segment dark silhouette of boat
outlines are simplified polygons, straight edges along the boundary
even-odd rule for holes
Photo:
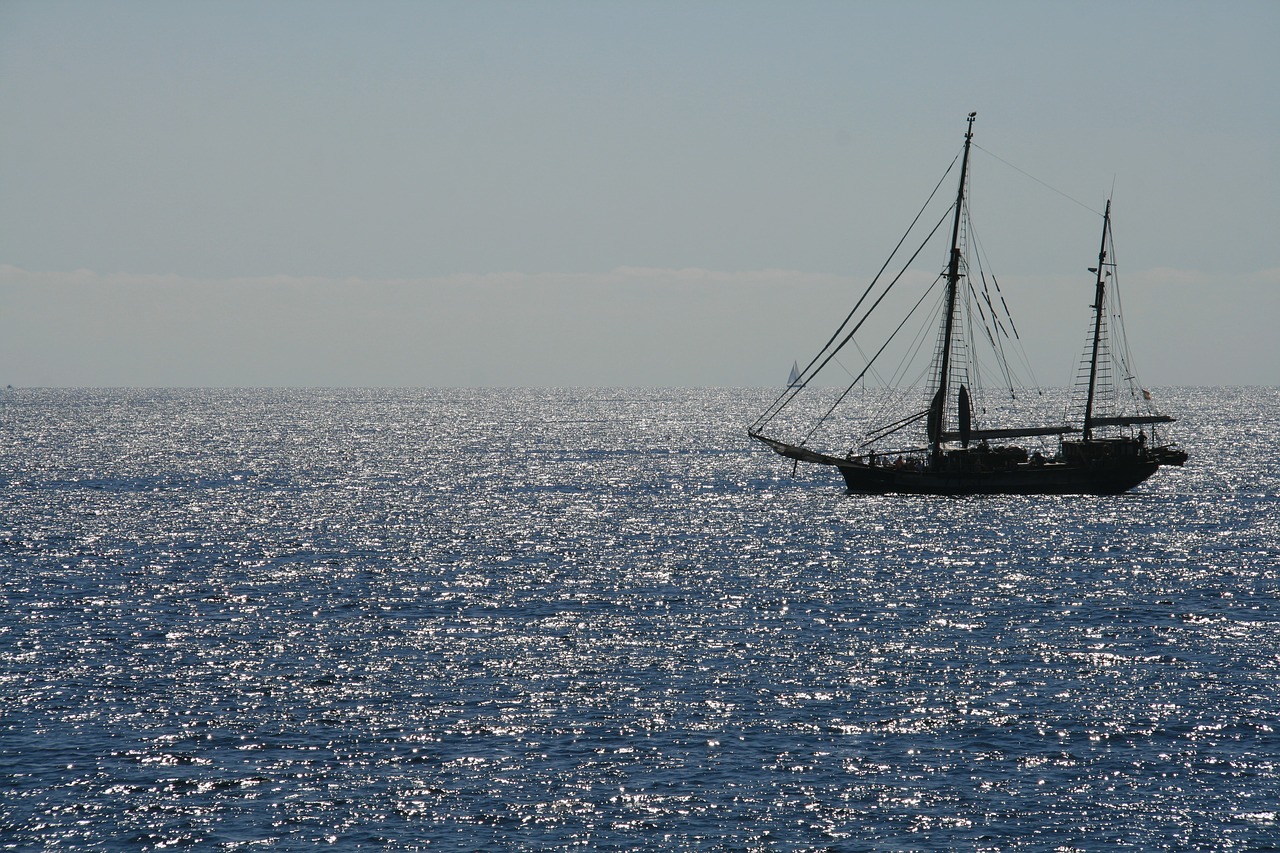
[[[884,274],[928,208],[928,201],[879,274],[820,352],[748,430],[750,436],[793,461],[833,466],[841,472],[850,492],[949,495],[990,494],[1116,494],[1134,488],[1165,465],[1182,466],[1188,455],[1174,442],[1161,440],[1160,430],[1175,419],[1158,412],[1133,373],[1115,289],[1110,199],[1102,216],[1102,237],[1095,274],[1092,325],[1078,377],[1075,411],[1059,423],[1026,426],[984,423],[988,409],[980,403],[978,344],[989,344],[1012,400],[1017,396],[1006,354],[1022,345],[997,279],[983,268],[968,216],[967,189],[975,113],[970,113],[965,135],[956,200],[911,256],[913,260],[949,219],[951,235],[945,270],[928,290],[941,284],[937,338],[920,406],[889,412],[890,421],[874,423],[848,452],[822,450],[814,446],[840,406],[866,377],[908,322],[904,318],[833,403],[798,440],[787,441],[770,434],[789,421],[784,413],[823,368],[829,367],[904,276],[902,272],[883,284]],[[1010,440],[1031,438],[1041,441],[1036,450]],[[925,292],[908,312],[908,319],[928,300]]]

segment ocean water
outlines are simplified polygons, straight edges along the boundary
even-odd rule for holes
[[[1280,389],[1166,389],[1161,392],[1191,461],[1118,498],[947,498],[846,496],[832,471],[801,468],[749,445],[743,431],[773,392],[732,390],[304,391],[12,390],[0,409],[0,849],[457,850],[1262,850],[1280,845]]]

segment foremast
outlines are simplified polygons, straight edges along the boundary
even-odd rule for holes
[[[947,277],[946,302],[943,335],[935,393],[930,404],[927,427],[931,458],[935,466],[941,461],[952,344],[961,269],[960,233],[967,180],[967,170],[976,111],[968,115],[957,197],[955,204]]]

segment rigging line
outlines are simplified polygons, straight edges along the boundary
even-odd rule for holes
[[[1022,343],[1012,316],[1000,288],[998,281],[993,273],[992,278],[999,296],[1001,304],[1005,312],[1005,318],[1013,332],[1013,349],[1017,356],[1022,368],[1026,370],[1026,376],[1030,383],[1029,387],[1034,388],[1038,395],[1043,395],[1043,389],[1027,354],[1026,349]]]
[[[1133,361],[1123,317],[1122,292],[1119,282],[1119,269],[1114,242],[1113,223],[1108,229],[1108,255],[1111,265],[1111,285],[1108,290],[1114,305],[1112,312],[1115,316],[1114,325],[1118,332],[1121,355],[1126,373],[1131,377],[1130,384],[1136,381],[1141,384],[1132,365]],[[1154,406],[1148,402],[1147,409],[1154,410]]]
[[[748,430],[748,434],[757,434],[761,429],[775,418],[795,397],[806,384],[808,380],[802,380],[795,385],[789,385],[752,424]]]
[[[936,366],[927,361],[921,364],[919,360],[921,351],[931,339],[932,323],[926,321],[918,326],[914,339],[905,349],[904,354],[892,376],[892,386],[897,389],[895,394],[886,398],[870,420],[879,421],[888,412],[901,409],[927,378],[932,378]],[[946,297],[944,288],[937,288],[945,279],[943,275],[939,275],[931,286],[931,290],[938,289],[931,311],[927,312],[928,317],[940,316]],[[914,378],[908,381],[907,376],[911,365],[921,365]]]
[[[1016,399],[1017,388],[1028,389],[1034,389],[1037,395],[1043,395],[1043,390],[1023,347],[1019,344],[1014,350],[1018,358],[1020,365],[1025,371],[1026,380],[1023,380],[1011,365],[1009,369],[1011,377],[1009,388],[1011,396]]]
[[[812,436],[843,401],[871,367],[874,362],[885,350],[911,317],[925,300],[934,287],[932,284],[920,297],[907,315],[899,324],[854,381],[850,383],[824,415],[815,424],[799,443],[801,447]]]
[[[914,229],[916,225],[959,158],[957,154],[934,188],[889,256],[859,299],[826,344],[821,348],[802,373],[803,377],[813,365],[839,336],[858,310]]]
[[[1028,358],[1014,319],[996,275],[992,270],[990,277],[1003,311],[1003,318],[1012,332],[1014,350],[1031,384],[1038,394],[1044,393]],[[1018,378],[1011,363],[1007,359],[1007,355],[1002,342],[1010,337],[990,297],[985,270],[980,259],[986,254],[976,236],[975,243],[983,287],[984,296],[990,309],[992,319],[996,324],[1003,336],[1000,345],[1000,359],[1007,378],[1011,394],[1013,393],[1013,380]]]
[[[981,262],[982,252],[975,250],[981,289],[980,294],[974,284],[973,277],[969,278],[969,290],[980,321],[993,355],[1006,384],[1012,393],[1009,364],[1003,345],[1004,340],[1009,337],[1000,320],[990,299],[990,292],[985,268]],[[975,385],[981,387],[977,380],[981,370],[975,369]],[[975,352],[975,364],[980,360]]]
[[[975,293],[971,268],[966,259],[965,291],[964,296],[964,331],[962,336],[963,358],[962,366],[963,374],[968,380],[969,390],[971,394],[982,387],[979,340],[975,332],[975,313],[982,322],[983,331],[990,335],[983,317],[973,310],[975,303]],[[964,378],[960,380],[963,385]]]
[[[998,323],[999,319],[990,298],[985,273],[985,267],[982,262],[982,258],[987,254],[975,234],[973,240],[975,248],[975,255],[978,260],[979,270],[982,275],[983,287],[988,305],[991,309],[992,317]],[[996,276],[993,269],[991,275],[991,280],[994,285],[1004,311],[1004,316],[1013,332],[1013,336],[1020,341],[1020,336],[1016,328],[1016,324],[1008,307]]]
[[[975,233],[972,238],[974,246],[974,255],[977,262],[977,267],[982,287],[981,299],[978,304],[980,312],[984,301],[990,312],[992,321],[999,327],[999,319],[990,297],[990,289],[987,279],[986,265],[982,264],[985,253]],[[983,322],[987,322],[985,314],[982,316]],[[1004,333],[1003,327],[1000,332]]]
[[[911,366],[918,363],[921,350],[930,338],[931,324],[926,322],[921,324],[914,339],[905,349],[904,354],[892,375],[891,384],[895,387],[900,387],[906,383],[905,379]],[[945,289],[937,297],[934,308],[929,316],[937,316],[942,310],[942,306],[945,300]],[[926,374],[931,372],[930,367],[927,363],[910,384],[913,387],[918,384]],[[940,275],[931,287],[936,287],[943,279]]]
[[[901,270],[894,278],[853,328],[814,372],[820,372],[849,342],[902,277],[944,223],[949,218],[950,210],[948,210],[929,233]],[[854,384],[864,376],[879,353],[883,351],[883,345],[880,351],[874,356],[865,369],[859,373],[858,378],[854,380]],[[933,284],[922,295],[921,300],[933,289]],[[917,302],[917,306],[921,303]]]
[[[992,323],[1002,339],[1011,339],[1012,337],[997,313],[994,305],[991,301],[989,292],[986,287],[985,276],[984,277],[984,287],[982,296],[982,300],[985,304],[987,309],[990,313]],[[981,302],[979,307],[981,311]]]
[[[950,216],[952,207],[947,209],[902,268],[875,301],[862,316],[854,327],[812,372],[806,367],[807,379],[803,380],[801,387],[786,390],[765,413],[761,415],[749,430],[749,434],[758,432],[782,411],[801,390],[804,384],[824,369],[853,338],[877,308],[906,273],[912,264],[937,233]],[[868,363],[867,367],[862,370],[837,401],[837,405],[865,375],[872,364]],[[833,406],[815,425],[805,438],[812,436],[834,409]],[[810,362],[810,368],[830,346],[829,342],[815,359]],[[932,284],[925,292],[925,296],[933,288]],[[785,396],[787,401],[778,404]],[[881,353],[885,347],[881,347]]]
[[[910,384],[905,379],[909,368],[916,363],[921,349],[928,338],[931,324],[925,323],[920,325],[913,340],[905,349],[905,353],[886,384],[872,367],[871,371],[891,393],[882,397],[880,403],[874,410],[868,420],[872,422],[879,422],[887,412],[899,410],[907,399],[906,389],[902,386],[909,386],[913,391],[928,371],[930,367],[926,364]],[[935,315],[941,311],[941,304],[945,298],[945,293],[940,293],[935,302],[934,309],[930,314]],[[942,279],[941,275],[931,286],[932,291]],[[864,352],[863,359],[867,360]],[[864,441],[863,446],[868,442]]]
[[[1004,341],[1009,338],[991,302],[985,269],[979,264],[979,277],[982,283],[982,293],[978,295],[970,278],[970,289],[973,294],[984,331],[991,346],[993,354],[1011,394],[1013,393],[1013,380],[1012,371],[1007,354],[1004,348]],[[984,300],[990,312],[990,321],[987,320],[987,316],[982,307]]]
[[[875,443],[880,441],[925,418],[929,415],[929,410],[923,411],[909,416],[899,421],[877,429],[874,433],[867,436],[856,448],[860,450],[868,447]]]
[[[973,147],[978,148],[1002,163],[1064,198],[1092,213],[1101,216],[1102,214],[1080,201],[1042,180],[977,144],[973,142]]]
[[[992,280],[995,286],[997,294],[998,294],[1006,316],[1013,331],[1014,337],[1020,341],[1020,337],[1004,296],[994,272],[992,274]]]
[[[811,373],[810,370],[843,331],[877,283],[911,232],[960,158],[958,153],[941,177],[891,253],[857,302],[827,342],[817,353],[801,372],[801,380],[796,386],[785,389],[751,426],[748,432],[758,432],[789,404],[813,377],[825,367],[829,359]],[[919,249],[912,257],[913,261],[919,253]],[[837,350],[844,346],[843,342]]]
[[[896,257],[902,245],[915,229],[915,225],[920,222],[920,216],[924,216],[924,211],[928,210],[929,204],[932,204],[934,196],[938,195],[938,188],[942,187],[942,183],[946,181],[947,177],[955,167],[956,161],[960,159],[960,155],[958,153],[951,161],[951,162],[933,187],[933,191],[929,193],[929,198],[924,200],[924,203],[916,213],[910,224],[896,245],[881,267],[865,290],[856,303],[838,326],[827,343],[820,347],[817,354],[805,366],[804,370],[800,371],[801,382],[794,388],[789,388],[782,392],[768,409],[764,409],[764,414],[760,416],[750,428],[758,429],[766,424],[776,416],[777,412],[773,412],[775,406],[779,412],[787,407],[795,397],[814,376],[828,363],[824,360],[822,366],[810,373],[810,368],[822,357],[822,353],[827,351],[845,329],[845,328],[858,312],[859,308],[867,298],[876,286],[884,272],[893,261],[893,257]],[[783,398],[787,399],[783,403]]]
[[[843,363],[840,359],[836,358],[835,361],[840,367],[850,378],[855,375]],[[865,363],[867,359],[866,355],[856,340],[852,342]],[[885,384],[883,379],[876,370],[872,370],[871,372],[874,379],[882,386]]]

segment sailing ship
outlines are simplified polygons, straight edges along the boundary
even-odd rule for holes
[[[986,423],[989,412],[1008,410],[1021,392],[1009,363],[1010,350],[1021,350],[1021,339],[995,275],[988,273],[974,236],[967,197],[975,113],[969,114],[960,160],[959,185],[954,204],[939,218],[910,259],[917,257],[950,220],[950,244],[944,268],[884,343],[871,353],[854,343],[865,363],[844,390],[797,439],[784,440],[775,433],[794,424],[790,406],[825,367],[844,364],[837,358],[904,276],[906,269],[886,281],[884,275],[929,207],[929,201],[840,327],[808,365],[748,429],[748,434],[788,459],[838,468],[850,493],[969,494],[1118,494],[1136,487],[1163,466],[1183,466],[1188,454],[1161,432],[1174,419],[1156,410],[1151,395],[1135,377],[1119,311],[1109,198],[1102,216],[1102,236],[1093,283],[1092,321],[1078,375],[1076,401],[1054,423]],[[902,395],[884,395],[905,406],[865,422],[863,433],[847,451],[821,449],[837,412],[855,387],[878,375],[877,362],[932,293],[939,315],[932,359],[920,378],[927,380],[915,404],[901,403]],[[978,357],[980,347],[994,355],[1008,400],[988,407],[979,381],[990,360]],[[923,333],[904,349],[921,353],[927,333]],[[894,376],[909,375],[901,365]]]

